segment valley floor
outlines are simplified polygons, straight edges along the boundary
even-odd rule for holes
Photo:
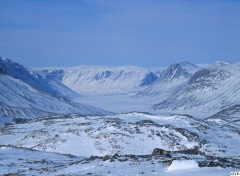
[[[179,110],[163,110],[153,109],[153,106],[159,102],[159,97],[143,97],[139,96],[139,97],[134,93],[132,93],[127,94],[120,94],[114,95],[108,94],[104,95],[100,94],[85,94],[80,96],[76,96],[71,100],[78,103],[82,103],[87,105],[91,105],[97,107],[107,110],[111,112],[120,113],[124,113],[136,111],[137,112],[146,112],[154,114],[170,114],[174,113],[181,114],[188,114],[201,119],[208,117],[214,114],[219,111],[214,111],[207,108],[205,109],[197,110],[199,109]]]

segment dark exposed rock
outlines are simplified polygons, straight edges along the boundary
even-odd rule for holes
[[[29,120],[26,119],[20,118],[14,118],[13,121],[14,123],[19,124],[25,123]]]
[[[114,159],[116,159],[120,156],[118,154],[114,154],[112,157]]]
[[[147,155],[135,155],[131,154],[123,155],[118,154],[110,155],[106,155],[101,157],[99,156],[92,156],[86,160],[82,160],[81,163],[86,163],[86,161],[100,160],[105,161],[109,160],[111,162],[119,161],[122,162],[128,161],[132,162],[136,162],[140,163],[142,161],[149,161],[153,163],[151,164],[159,163],[163,164],[167,166],[171,165],[172,161],[175,160],[187,160],[195,158],[199,165],[199,167],[220,167],[227,168],[225,167],[239,168],[240,166],[240,159],[236,158],[219,157],[206,155],[205,154],[198,151],[199,147],[194,147],[193,149],[189,149],[180,151],[176,151],[172,152],[163,150],[164,149],[155,148],[152,153],[153,154]]]
[[[111,159],[109,155],[106,155],[102,157],[102,161],[106,161],[110,159]]]
[[[175,79],[178,79],[180,77],[186,77],[186,78],[191,76],[191,73],[188,72],[188,70],[186,70],[184,65],[190,65],[196,67],[196,66],[186,62],[184,63],[178,63],[170,65],[169,67],[162,72],[159,79],[165,81],[171,81]]]
[[[91,156],[87,159],[90,161],[91,161],[95,160],[100,158],[97,156]]]
[[[7,174],[2,175],[4,176],[17,176],[17,174],[15,173],[9,173]]]
[[[142,126],[147,126],[145,127],[153,126],[160,127],[160,125],[151,120],[143,120],[141,121],[135,123],[135,124],[141,127]]]
[[[156,157],[161,156],[165,156],[170,157],[168,156],[172,157],[171,156],[169,152],[162,149],[156,148],[155,148],[152,153],[152,156]]]
[[[179,151],[177,153],[187,154],[198,155],[203,155],[203,153],[199,151],[199,150],[198,146],[194,146],[192,149],[188,149]]]
[[[151,72],[150,72],[146,75],[145,76],[141,82],[140,86],[145,86],[153,84],[158,78],[159,77],[155,74]]]

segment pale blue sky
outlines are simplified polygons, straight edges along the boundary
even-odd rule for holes
[[[37,0],[0,0],[0,56],[9,58],[28,66],[59,66],[88,65],[106,65],[110,66],[123,65],[135,65],[149,67],[158,67],[181,61],[187,61],[195,63],[210,63],[216,60],[222,60],[230,62],[240,61],[240,1],[236,0],[64,0]]]

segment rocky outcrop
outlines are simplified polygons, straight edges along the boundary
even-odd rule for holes
[[[109,155],[105,155],[102,159],[102,161],[106,161],[110,159],[111,159]]]
[[[163,150],[164,149],[155,148],[152,153],[152,156],[157,157],[162,156],[171,157],[170,152]]]
[[[198,146],[196,146],[191,149],[189,149],[177,151],[177,153],[185,154],[198,155],[203,155],[203,153],[199,151],[199,150]]]

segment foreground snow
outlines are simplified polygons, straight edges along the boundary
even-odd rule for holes
[[[183,160],[177,161],[179,160],[174,160],[168,168],[167,170],[171,172],[171,171],[186,170],[191,170],[198,169],[199,167],[197,162],[193,160]]]
[[[1,174],[11,174],[9,173],[20,175],[41,175],[54,176],[63,174],[68,175],[112,175],[121,176],[125,175],[129,176],[144,175],[179,176],[205,176],[209,175],[214,176],[224,176],[229,175],[231,171],[236,171],[236,169],[230,168],[209,167],[201,168],[197,167],[193,167],[182,169],[178,169],[168,170],[174,166],[174,168],[182,167],[182,163],[189,164],[189,161],[175,162],[174,160],[172,166],[167,166],[160,163],[158,159],[146,160],[133,160],[123,161],[119,160],[109,161],[102,161],[101,159],[97,159],[92,161],[87,160],[82,157],[76,157],[68,155],[64,155],[48,152],[44,152],[26,149],[22,148],[10,147],[5,147],[1,146],[0,149],[0,156],[1,160],[0,169]],[[191,166],[195,166],[196,162],[190,161],[192,163]]]
[[[232,126],[220,123],[216,121],[216,117],[203,120],[196,119],[187,115],[154,115],[135,112],[131,113],[101,116],[86,116],[78,114],[61,115],[51,116],[30,121],[26,123],[9,125],[0,129],[0,145],[4,145],[0,152],[0,158],[3,158],[3,163],[0,167],[1,172],[17,171],[23,169],[22,173],[36,173],[57,175],[62,173],[73,175],[86,175],[91,173],[94,175],[179,175],[229,175],[230,171],[235,170],[229,167],[239,168],[240,164],[240,158],[239,147],[240,143],[237,124],[236,126],[232,120]],[[161,148],[168,152],[171,156],[163,156],[155,157],[152,153],[155,148]],[[43,166],[34,170],[35,160]],[[63,158],[58,162],[58,157]],[[8,146],[13,146],[18,148],[12,148]],[[46,167],[46,163],[51,165]],[[194,150],[195,146],[199,149]]]
[[[0,144],[7,145],[11,145],[68,154],[88,157],[92,155],[100,156],[110,154],[135,154],[137,155],[150,154],[154,148],[160,148],[171,151],[190,149],[195,146],[199,147],[201,151],[209,155],[224,157],[240,157],[239,149],[240,140],[236,121],[228,122],[232,124],[227,126],[227,123],[219,123],[218,121],[202,120],[196,119],[190,116],[184,115],[153,115],[141,113],[127,113],[123,114],[100,116],[85,116],[77,114],[53,116],[47,118],[43,118],[27,123],[7,126],[0,131]]]

